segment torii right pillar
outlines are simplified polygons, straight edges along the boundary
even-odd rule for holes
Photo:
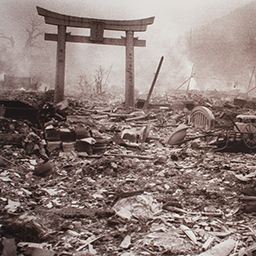
[[[125,84],[125,108],[127,109],[130,107],[134,108],[134,32],[132,31],[126,31],[126,57]]]

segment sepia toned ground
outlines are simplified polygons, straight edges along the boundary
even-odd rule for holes
[[[154,97],[146,115],[141,109],[134,109],[128,113],[115,100],[113,96],[99,96],[80,102],[69,98],[66,119],[61,121],[52,116],[46,124],[59,129],[67,128],[73,130],[81,124],[89,131],[90,137],[104,142],[104,148],[91,147],[91,152],[85,152],[64,143],[62,148],[50,150],[46,146],[45,155],[37,148],[33,151],[26,147],[24,142],[29,133],[33,132],[45,139],[46,130],[37,127],[29,122],[1,117],[1,135],[6,136],[6,144],[2,139],[0,151],[0,181],[1,197],[0,197],[2,253],[13,255],[7,248],[11,248],[19,255],[186,255],[240,255],[244,252],[253,252],[256,238],[255,197],[255,155],[254,151],[242,152],[219,152],[210,142],[216,138],[216,133],[225,134],[226,130],[233,131],[232,123],[220,114],[225,111],[233,115],[244,113],[253,113],[254,109],[237,107],[218,98],[194,97],[192,102],[196,105],[208,105],[216,117],[216,127],[209,132],[190,126],[187,121],[190,111],[181,104],[183,97],[165,97],[165,103],[170,105],[161,108],[158,104],[164,102],[162,98]],[[189,125],[186,134],[187,141],[178,145],[171,145],[166,142],[179,124]],[[146,140],[142,141],[140,137],[142,128],[150,125],[150,129]],[[133,132],[124,140],[121,135],[125,129]],[[22,134],[24,139],[20,145],[13,139]],[[45,169],[41,166],[47,162]]]

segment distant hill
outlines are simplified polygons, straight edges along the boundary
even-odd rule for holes
[[[208,89],[240,89],[247,90],[252,72],[254,67],[256,67],[256,1],[246,5],[235,10],[227,15],[212,22],[204,26],[192,31],[187,35],[188,59],[195,65],[195,79],[199,88]],[[256,85],[255,78],[252,81],[251,88]]]

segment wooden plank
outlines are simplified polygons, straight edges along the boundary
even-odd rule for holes
[[[25,136],[20,134],[10,134],[0,133],[0,145],[15,145],[22,146],[22,140],[23,140]]]
[[[98,19],[92,18],[78,17],[61,14],[47,10],[43,8],[37,6],[37,10],[38,14],[45,17],[45,22],[46,24],[57,25],[61,25],[73,27],[90,28],[91,28],[92,21],[93,22],[97,22],[104,23],[104,29],[108,30],[129,31],[146,31],[147,27],[147,25],[149,25],[153,24],[154,20],[155,17],[151,17],[142,19],[134,20],[114,20]]]
[[[126,46],[126,39],[125,37],[121,37],[121,39],[115,38],[103,38],[103,40],[102,42],[96,41],[92,41],[91,42],[90,37],[84,36],[79,36],[71,35],[67,33],[66,36],[66,42],[83,43],[101,44],[110,45],[122,46]],[[57,41],[58,37],[58,35],[56,34],[46,33],[45,36],[45,40],[50,41]],[[134,46],[139,47],[145,47],[146,45],[146,40],[139,40],[138,38],[134,38]]]

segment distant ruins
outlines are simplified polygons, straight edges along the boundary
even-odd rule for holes
[[[34,77],[21,77],[6,75],[4,75],[4,79],[2,83],[3,84],[3,88],[10,90],[16,89],[35,90],[37,89],[38,85],[38,78]]]

